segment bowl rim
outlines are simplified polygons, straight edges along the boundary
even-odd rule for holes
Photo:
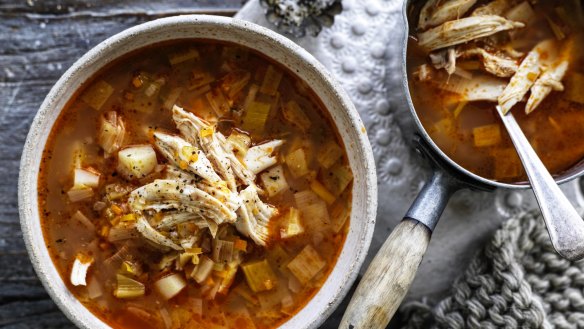
[[[90,68],[92,61],[107,55],[112,44],[129,42],[136,35],[174,25],[173,29],[185,24],[205,24],[225,29],[234,28],[244,33],[255,34],[283,49],[312,69],[334,94],[349,120],[357,138],[351,141],[357,148],[353,151],[364,163],[364,178],[363,183],[367,188],[362,192],[365,200],[366,214],[359,214],[359,224],[364,226],[358,242],[356,256],[347,268],[342,286],[336,287],[331,299],[324,306],[324,302],[320,313],[302,322],[304,328],[315,328],[327,319],[340,303],[351,287],[365,259],[372,239],[377,210],[377,183],[374,157],[363,123],[351,100],[338,81],[334,79],[325,67],[303,48],[285,37],[259,25],[235,18],[210,15],[183,15],[157,19],[124,30],[102,41],[84,54],[61,76],[48,93],[35,116],[28,133],[21,158],[19,172],[18,203],[21,228],[28,254],[37,275],[51,298],[71,321],[83,328],[110,327],[83,305],[86,314],[78,314],[71,303],[81,304],[70,292],[58,273],[45,244],[34,244],[35,233],[41,230],[41,238],[44,243],[44,235],[41,227],[37,194],[39,169],[35,165],[35,145],[38,139],[42,137],[41,129],[44,121],[51,120],[49,131],[53,128],[56,119],[46,119],[57,107],[59,115],[64,107],[53,105],[61,87],[69,87],[71,78]],[[308,304],[324,289],[324,285],[297,313],[281,325],[284,327],[306,309]],[[56,272],[59,282],[50,282]],[[142,47],[137,47],[123,52],[126,54]],[[333,270],[339,265],[341,253]],[[352,214],[350,228],[354,222],[354,214]],[[331,271],[325,283],[334,275]],[[346,145],[347,152],[351,153],[350,148]],[[342,252],[347,248],[346,240]],[[333,119],[335,127],[339,123]],[[348,238],[354,230],[349,230]],[[165,40],[174,40],[170,36]],[[301,78],[300,72],[294,72]],[[345,134],[338,129],[340,134]]]

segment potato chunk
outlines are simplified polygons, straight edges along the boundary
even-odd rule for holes
[[[118,154],[118,172],[128,179],[141,178],[145,177],[153,171],[157,165],[157,161],[156,154],[151,145],[135,145],[123,149]]]

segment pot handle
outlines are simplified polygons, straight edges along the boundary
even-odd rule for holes
[[[346,329],[369,328],[385,328],[393,316],[408,291],[427,248],[432,232],[450,197],[460,186],[451,176],[437,169],[421,191],[401,222],[395,227],[369,266],[352,297],[348,307],[345,312],[339,328]]]

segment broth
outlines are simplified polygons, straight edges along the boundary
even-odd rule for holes
[[[298,78],[281,66],[251,50],[238,46],[203,40],[180,40],[152,46],[132,53],[103,69],[71,99],[56,122],[44,150],[39,179],[39,207],[45,240],[54,263],[71,292],[93,313],[114,328],[275,328],[297,313],[321,287],[334,266],[347,234],[351,200],[352,176],[343,144],[317,96]]]
[[[563,90],[552,90],[531,113],[526,114],[526,102],[533,92],[528,92],[511,110],[537,154],[553,175],[559,175],[581,161],[584,157],[584,99],[581,95],[584,84],[584,73],[581,69],[584,64],[584,22],[581,1],[559,1],[543,0],[533,4],[526,1],[478,1],[460,13],[460,19],[486,13],[486,9],[508,19],[524,23],[525,27],[497,33],[493,35],[453,46],[456,57],[456,71],[449,75],[444,69],[439,69],[429,56],[438,56],[442,49],[429,51],[427,47],[420,46],[418,36],[430,27],[421,28],[417,21],[425,1],[414,3],[409,12],[411,35],[408,42],[407,66],[410,92],[414,106],[423,125],[434,141],[451,159],[470,171],[485,178],[506,182],[519,182],[527,180],[525,172],[495,108],[497,100],[470,100],[468,89],[483,87],[482,80],[505,87],[516,71],[511,73],[488,71],[485,56],[497,56],[516,69],[540,42],[547,40],[554,43],[552,52],[565,52],[569,62],[567,71],[561,80]],[[420,68],[430,72],[428,78],[420,79]],[[556,64],[551,64],[542,68],[537,79]],[[550,54],[543,52],[540,56],[540,62],[544,62]],[[476,49],[487,50],[477,56]],[[499,9],[494,7],[496,3],[505,5]]]

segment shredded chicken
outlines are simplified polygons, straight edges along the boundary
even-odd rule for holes
[[[468,17],[446,22],[441,25],[418,34],[419,45],[431,51],[468,42],[477,39],[492,35],[499,32],[523,27],[524,23],[511,21],[499,16],[493,15],[487,15],[485,16],[476,16]]]
[[[277,158],[272,154],[283,144],[283,140],[274,140],[253,147],[249,149],[244,158],[244,162],[246,166],[249,170],[255,174],[257,174],[266,169],[277,163]]]
[[[243,206],[239,209],[238,213],[240,217],[236,223],[236,227],[239,232],[251,238],[257,245],[265,246],[269,238],[269,232],[268,228],[271,218],[277,214],[277,209],[263,202],[259,197],[256,188],[253,186],[249,186],[240,193],[243,201]]]
[[[152,227],[144,217],[140,216],[137,220],[136,224],[136,228],[138,232],[142,234],[143,237],[150,241],[156,246],[160,248],[165,249],[182,250],[183,248],[175,243],[170,239],[166,237]]]
[[[215,184],[222,181],[221,177],[216,172],[204,152],[197,147],[178,136],[163,133],[159,132],[155,132],[154,135],[156,148],[173,164],[182,169],[188,170],[209,181],[210,183]]]
[[[485,71],[494,75],[498,77],[510,77],[514,75],[518,68],[517,62],[513,59],[502,56],[497,54],[493,54],[489,52],[482,48],[474,47],[475,48],[465,49],[458,52],[457,55],[463,58],[469,58],[476,57],[480,58],[483,64]]]
[[[255,175],[246,168],[237,158],[233,152],[231,147],[227,147],[227,142],[224,136],[219,132],[215,131],[215,127],[193,114],[184,110],[177,106],[173,106],[173,119],[181,132],[187,139],[191,143],[200,145],[219,173],[227,183],[232,192],[237,190],[237,185],[234,174],[246,185],[252,185],[255,179]]]
[[[418,26],[421,29],[425,29],[436,26],[451,20],[457,19],[465,14],[478,0],[449,0],[445,1],[437,0],[439,1],[432,0],[427,2],[422,9]]]
[[[229,200],[221,201],[208,193],[191,185],[184,184],[174,180],[156,180],[153,182],[143,186],[131,192],[128,201],[133,211],[139,213],[149,210],[160,211],[173,209],[186,212],[197,213],[203,217],[214,221],[218,224],[225,222],[233,223],[237,218],[235,212],[226,205],[231,202],[238,204],[239,200]]]
[[[100,118],[100,124],[98,138],[98,143],[104,151],[104,157],[108,158],[120,149],[123,144],[125,133],[125,125],[121,116],[114,111],[110,111]]]
[[[563,91],[564,87],[561,81],[566,73],[569,65],[569,61],[563,61],[545,71],[538,79],[531,88],[531,94],[527,102],[526,109],[525,108],[526,114],[531,113],[543,100],[552,90],[559,91]]]
[[[450,47],[446,49],[438,51],[434,53],[430,53],[429,57],[433,65],[436,69],[440,69],[444,68],[448,74],[453,74],[456,69],[456,59],[457,55],[456,51],[454,47]]]
[[[554,43],[552,40],[546,40],[541,42],[532,49],[521,63],[515,74],[511,79],[509,83],[499,98],[498,102],[504,114],[508,113],[509,110],[522,99],[533,85],[541,73],[543,64],[540,59],[544,53],[548,54],[553,51]]]
[[[496,15],[501,16],[507,10],[512,6],[515,1],[511,0],[494,0],[486,4],[477,8],[472,12],[471,16],[475,16]]]

